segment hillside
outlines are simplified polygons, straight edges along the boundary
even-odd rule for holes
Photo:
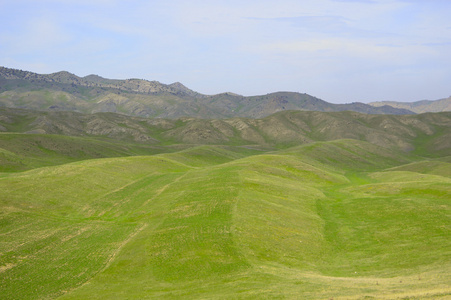
[[[329,142],[319,142],[273,152],[249,152],[244,148],[225,148],[221,146],[202,146],[167,154],[87,160],[15,173],[3,174],[0,178],[0,235],[0,295],[2,299],[242,299],[269,298],[312,299],[344,299],[445,298],[451,295],[449,218],[451,183],[446,160],[431,161],[357,140],[338,140]]]
[[[435,112],[440,112],[451,111],[451,97],[446,98],[433,101],[429,100],[425,100],[413,102],[403,102],[389,101],[373,102],[368,104],[376,107],[380,107],[388,105],[389,106],[400,109],[405,109],[416,113]]]
[[[14,172],[23,171],[39,167],[56,165],[88,159],[110,157],[118,157],[144,155],[172,152],[176,150],[169,147],[165,147],[110,139],[100,138],[37,134],[8,133],[0,134],[0,172]]]
[[[0,131],[31,134],[55,134],[82,137],[110,138],[127,142],[161,146],[179,144],[203,145],[201,144],[262,147],[275,149],[311,143],[317,141],[327,141],[339,139],[355,139],[369,142],[387,148],[395,148],[404,151],[414,151],[423,155],[451,155],[450,144],[451,113],[442,113],[398,116],[390,115],[371,115],[352,112],[329,112],[285,111],[260,119],[236,118],[217,120],[189,118],[183,118],[178,120],[131,117],[120,114],[108,113],[84,114],[72,112],[37,112],[25,110],[2,108],[0,112]]]
[[[258,96],[246,97],[231,93],[224,93],[216,95],[205,95],[192,91],[179,82],[167,85],[158,82],[138,79],[116,80],[103,78],[97,75],[91,75],[80,77],[65,71],[51,74],[38,74],[30,72],[0,67],[0,106],[4,107],[48,111],[71,111],[84,113],[107,112],[115,112],[133,116],[167,118],[176,119],[181,117],[216,118],[248,117],[253,118],[261,118],[280,111],[288,110],[321,111],[327,112],[348,110],[372,114],[414,114],[410,111],[386,106],[376,107],[361,103],[341,104],[332,104],[307,94],[288,92],[279,92]]]

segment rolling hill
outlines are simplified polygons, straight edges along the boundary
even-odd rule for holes
[[[304,94],[282,92],[264,96],[246,97],[228,93],[212,96],[198,94],[177,83],[170,85],[138,80],[112,80],[93,75],[81,78],[67,72],[45,75],[0,68],[0,218],[0,299],[446,299],[451,297],[451,112],[396,115],[353,112],[349,107],[369,108],[360,104],[334,105]]]
[[[372,115],[346,111],[329,113],[323,112],[291,111],[280,112],[261,119],[235,118],[218,120],[189,118],[182,118],[177,120],[140,118],[111,113],[83,114],[72,112],[38,112],[18,109],[2,108],[0,112],[0,131],[31,134],[53,134],[82,137],[101,138],[110,138],[127,142],[158,146],[173,145],[201,145],[205,144],[216,145],[263,147],[274,149],[311,143],[317,141],[327,141],[339,139],[355,139],[369,142],[387,148],[396,148],[405,151],[415,151],[424,155],[450,155],[450,141],[451,113],[447,112],[442,113],[398,116],[392,115]]]
[[[0,296],[4,299],[206,299],[249,299],[262,298],[345,299],[444,298],[451,295],[450,276],[450,218],[451,180],[448,173],[449,163],[440,159],[429,160],[357,140],[338,140],[326,142],[317,142],[276,151],[250,152],[244,147],[202,146],[164,154],[94,159],[43,167],[16,173],[3,173],[0,179],[1,234],[0,253]]]
[[[261,118],[277,112],[287,110],[322,111],[327,112],[347,110],[373,114],[414,114],[411,111],[387,106],[376,107],[362,103],[340,104],[332,104],[307,94],[288,92],[279,92],[258,96],[247,97],[231,93],[224,93],[216,95],[205,95],[192,91],[180,83],[175,83],[167,85],[158,82],[138,79],[116,80],[106,79],[96,75],[91,75],[80,77],[65,71],[51,74],[38,74],[30,72],[0,67],[0,106],[14,108],[50,111],[71,111],[84,113],[107,112],[114,112],[134,116],[167,118],[176,119],[182,117],[211,118],[209,119],[240,117]]]

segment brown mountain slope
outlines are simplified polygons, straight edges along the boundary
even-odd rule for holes
[[[111,113],[83,114],[72,112],[40,112],[3,108],[0,112],[0,131],[7,132],[38,133],[77,136],[94,136],[156,144],[211,144],[277,147],[285,147],[306,144],[315,141],[325,141],[341,139],[353,139],[366,141],[387,148],[395,148],[407,151],[417,150],[425,154],[439,151],[441,155],[451,155],[451,113],[443,113],[397,116],[391,115],[371,115],[352,112],[319,112],[289,111],[277,113],[261,119],[237,118],[218,120],[190,118],[174,119],[154,119],[134,117]]]

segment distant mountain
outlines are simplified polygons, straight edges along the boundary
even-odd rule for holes
[[[0,78],[6,79],[6,82],[2,81],[2,85],[5,84],[11,88],[25,87],[23,81],[28,82],[25,86],[34,87],[44,87],[53,88],[57,90],[60,89],[64,91],[71,92],[72,90],[65,85],[95,88],[112,89],[121,91],[132,92],[147,94],[168,92],[175,94],[184,94],[202,97],[202,95],[190,90],[178,82],[171,85],[162,84],[156,81],[150,81],[138,79],[116,80],[108,79],[95,75],[90,75],[83,77],[79,77],[71,73],[65,71],[49,74],[40,74],[19,70],[0,67]]]
[[[225,118],[240,117],[261,118],[280,111],[289,110],[318,111],[343,111],[347,110],[371,114],[414,114],[410,110],[383,105],[378,107],[361,103],[341,104],[332,104],[307,94],[288,92],[279,92],[258,96],[247,97],[231,93],[224,93],[216,95],[204,95],[194,91],[177,82],[169,85],[158,82],[138,79],[128,79],[124,80],[108,79],[95,75],[80,77],[65,71],[44,75],[10,68],[0,67],[0,106],[14,108],[18,108],[47,111],[72,111],[84,113],[113,112],[134,116],[168,118],[192,117],[205,118]]]
[[[413,102],[404,102],[388,101],[374,102],[368,104],[375,107],[390,106],[399,109],[405,109],[417,113],[434,112],[438,112],[451,111],[451,96],[444,99],[434,100],[425,100]]]

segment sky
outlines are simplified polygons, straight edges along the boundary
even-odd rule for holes
[[[451,0],[276,0],[235,0],[219,1],[197,0],[182,1],[98,0],[0,0],[0,66],[47,74],[64,70],[82,76],[93,74],[112,79],[135,78],[158,81],[166,84],[180,82],[192,90],[208,95],[229,92],[248,96],[283,91],[307,93],[332,103],[434,100],[449,97],[451,92]]]

